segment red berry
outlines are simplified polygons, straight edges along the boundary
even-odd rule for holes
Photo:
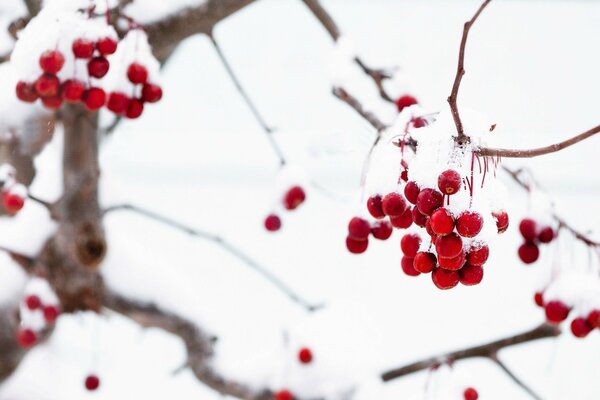
[[[372,225],[371,229],[371,233],[376,239],[383,240],[387,240],[391,235],[393,230],[391,222],[386,221],[377,221]]]
[[[411,257],[403,256],[401,260],[401,267],[404,273],[409,276],[416,276],[420,275],[420,271],[419,273],[414,267],[414,259]]]
[[[489,247],[485,244],[480,243],[476,242],[471,247],[467,255],[467,261],[469,265],[476,266],[482,266],[487,260],[489,256]]]
[[[28,309],[33,311],[36,310],[41,307],[42,303],[39,297],[35,295],[30,295],[25,298],[25,303]]]
[[[483,226],[483,219],[479,213],[470,211],[466,211],[461,214],[458,218],[456,222],[457,233],[463,237],[471,238],[476,236],[481,230]]]
[[[518,250],[518,255],[522,262],[526,264],[530,264],[536,262],[539,257],[539,250],[538,246],[534,243],[526,242],[520,246]]]
[[[420,190],[417,184],[413,181],[408,181],[404,189],[404,194],[406,198],[410,203],[415,204],[417,203],[417,200]]]
[[[60,313],[58,307],[51,305],[43,307],[43,313],[45,321],[50,324],[55,322],[58,317]]]
[[[432,280],[436,287],[442,290],[446,290],[454,287],[458,284],[459,280],[459,274],[457,271],[453,271],[440,268],[437,268],[432,271]]]
[[[570,308],[562,302],[557,300],[549,301],[545,306],[545,313],[546,317],[549,322],[557,324],[563,321],[569,316]]]
[[[459,272],[460,282],[464,285],[468,286],[475,285],[479,284],[482,280],[484,271],[482,267],[480,266],[465,265]]]
[[[536,305],[540,307],[544,307],[544,305],[543,292],[536,292],[534,295],[534,300]]]
[[[372,195],[367,201],[367,208],[370,214],[375,218],[379,219],[385,217],[385,213],[383,212],[382,205],[382,199],[380,195]]]
[[[287,390],[280,390],[274,394],[274,400],[294,400],[294,398],[291,392]]]
[[[50,97],[45,97],[41,99],[42,103],[46,108],[54,110],[59,109],[62,104],[63,101],[61,96],[57,94],[57,95]]]
[[[400,175],[400,179],[405,182],[409,181],[408,180],[408,170],[406,169],[402,171]]]
[[[147,83],[143,86],[142,93],[142,100],[145,102],[154,103],[159,101],[162,97],[162,89],[159,85]]]
[[[62,98],[66,101],[74,103],[80,101],[85,91],[85,85],[82,81],[75,79],[70,79],[63,82],[61,90]]]
[[[588,321],[592,327],[596,328],[600,328],[600,310],[596,309],[590,312],[587,318]]]
[[[124,114],[128,110],[129,102],[129,97],[125,94],[121,92],[111,92],[108,98],[107,104],[107,108],[114,113],[120,115]]]
[[[128,103],[128,107],[125,115],[126,115],[127,118],[134,119],[138,118],[143,112],[144,107],[143,102],[138,99],[131,99]]]
[[[96,49],[103,55],[109,55],[115,53],[115,52],[117,48],[117,41],[109,37],[99,39],[96,43]]]
[[[416,98],[410,95],[404,95],[402,96],[396,100],[396,105],[399,113],[400,112],[405,108],[416,104],[418,103],[418,102]]]
[[[540,232],[538,236],[538,240],[542,243],[549,243],[553,240],[555,235],[554,230],[550,227],[544,227]]]
[[[410,208],[407,208],[401,216],[395,217],[390,217],[390,221],[392,225],[393,226],[397,228],[405,229],[411,226],[413,222],[413,217],[412,212]]]
[[[313,356],[312,351],[308,348],[304,347],[299,350],[298,354],[298,358],[301,363],[306,364],[310,363],[313,360]]]
[[[369,222],[364,219],[357,217],[353,217],[350,221],[348,225],[348,237],[349,237],[355,240],[367,240],[370,233],[371,229]]]
[[[431,223],[431,218],[430,218],[426,220],[425,227],[426,231],[431,237],[435,237],[438,235],[432,230]]]
[[[281,221],[280,217],[274,214],[270,214],[265,218],[264,225],[267,231],[274,232],[274,231],[278,231],[281,227]]]
[[[447,170],[438,175],[438,187],[440,191],[444,194],[448,195],[452,195],[459,191],[461,183],[461,177],[459,173],[453,170]]]
[[[128,67],[127,74],[129,80],[133,83],[138,84],[143,84],[147,82],[148,76],[148,72],[146,68],[142,65],[136,62],[134,62]]]
[[[456,257],[450,258],[444,258],[440,257],[438,261],[439,267],[444,269],[451,270],[459,270],[465,265],[466,259],[465,253],[461,252]]]
[[[429,220],[432,229],[435,234],[442,236],[446,235],[452,232],[454,228],[455,224],[454,219],[451,214],[447,209],[443,208],[439,208],[433,212]]]
[[[594,328],[590,324],[586,318],[579,317],[572,320],[570,327],[572,332],[575,337],[579,338],[583,338],[587,336]]]
[[[100,56],[92,58],[88,63],[87,67],[89,75],[95,78],[101,78],[105,76],[109,70],[110,66],[109,62],[105,57]]]
[[[37,337],[36,333],[32,330],[28,328],[20,328],[17,333],[17,342],[19,346],[26,349],[31,347],[35,345],[37,341]]]
[[[96,87],[91,87],[85,91],[82,97],[85,106],[88,110],[93,111],[99,110],[105,103],[106,99],[106,95],[103,89]]]
[[[24,102],[33,103],[38,97],[34,84],[23,81],[19,81],[16,86],[16,92],[17,98]]]
[[[406,204],[405,200],[401,194],[395,192],[391,192],[384,197],[382,201],[382,208],[384,213],[389,216],[394,217],[401,216],[406,209]]]
[[[492,213],[493,217],[495,218],[497,227],[498,233],[503,233],[508,229],[509,223],[509,219],[508,215],[505,210],[501,210]]]
[[[85,388],[89,391],[94,391],[98,389],[100,385],[100,380],[98,376],[91,374],[93,375],[88,375],[85,380]]]
[[[424,215],[418,210],[417,206],[414,206],[412,210],[412,216],[413,222],[417,225],[421,227],[425,227],[426,223],[427,223],[428,217]]]
[[[436,242],[436,250],[439,258],[454,258],[460,255],[462,251],[462,239],[455,233],[451,233],[451,234],[438,238]]]
[[[417,118],[413,118],[411,121],[414,128],[420,128],[426,126],[427,126],[427,122],[424,118],[418,117]]]
[[[293,186],[286,192],[283,199],[283,203],[284,207],[288,210],[294,210],[304,202],[306,198],[305,192],[303,188],[299,186]]]
[[[74,41],[72,45],[72,50],[75,57],[76,58],[84,59],[88,59],[92,57],[94,50],[94,43],[88,39],[80,38]]]
[[[415,257],[419,249],[421,242],[421,238],[416,234],[405,234],[402,238],[400,244],[401,249],[404,255],[408,257]]]
[[[478,400],[478,393],[474,388],[470,387],[466,388],[463,393],[464,400]]]
[[[56,96],[59,92],[60,86],[60,82],[58,78],[54,75],[48,73],[44,73],[36,80],[34,84],[37,94],[41,97],[51,97]]]
[[[417,198],[417,207],[421,213],[428,216],[432,214],[432,212],[443,205],[443,198],[442,194],[434,189],[428,188],[421,190]]]
[[[413,262],[413,266],[416,271],[422,273],[428,273],[432,271],[435,267],[437,262],[436,256],[432,253],[428,252],[418,252],[415,256]]]
[[[50,74],[55,74],[61,70],[64,64],[65,59],[61,52],[56,50],[49,50],[41,54],[39,61],[39,64],[43,71]]]
[[[366,250],[368,246],[368,240],[355,240],[350,237],[346,237],[346,246],[349,251],[354,254],[360,254],[366,251]]]
[[[533,242],[537,236],[537,225],[535,221],[527,218],[528,219],[524,219],[520,222],[519,229],[521,234],[525,240]]]
[[[24,198],[17,194],[7,191],[2,193],[3,205],[7,212],[14,214],[22,209],[25,201]]]

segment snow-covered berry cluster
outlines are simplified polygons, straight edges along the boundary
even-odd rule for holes
[[[526,264],[534,263],[539,257],[540,252],[539,247],[540,244],[547,244],[553,241],[556,235],[553,227],[547,225],[543,225],[530,218],[524,218],[519,225],[519,230],[524,240],[523,244],[518,248],[518,255],[522,262]]]
[[[54,324],[60,314],[60,310],[56,296],[46,281],[40,278],[32,278],[25,289],[25,294],[21,303],[20,310],[20,314],[21,324],[16,333],[16,339],[18,344],[23,348],[30,348],[37,344],[39,333],[48,326]]]
[[[23,185],[17,182],[16,177],[16,172],[12,166],[7,164],[0,165],[0,187],[2,194],[2,204],[7,213],[13,215],[20,211],[24,206],[25,200],[28,196],[27,188]]]

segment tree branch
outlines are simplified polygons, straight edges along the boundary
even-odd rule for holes
[[[467,137],[464,133],[462,122],[459,113],[457,103],[457,99],[461,81],[464,74],[465,74],[464,61],[466,45],[470,29],[484,9],[492,0],[485,0],[471,19],[465,23],[459,52],[457,71],[451,93],[447,100],[450,106],[452,115],[457,129],[458,136],[457,140],[461,143],[467,141]]]
[[[542,324],[534,329],[515,335],[504,338],[481,345],[455,351],[418,361],[412,363],[407,365],[384,372],[381,376],[382,380],[386,382],[426,369],[433,367],[438,366],[447,362],[452,362],[468,358],[481,357],[492,358],[503,348],[542,339],[555,337],[561,334],[560,328],[546,324]]]
[[[365,110],[362,105],[355,97],[350,94],[344,89],[340,87],[335,87],[332,91],[333,95],[346,103],[351,107],[377,130],[378,133],[386,129],[387,127],[384,123],[380,121],[376,115],[371,112]]]
[[[498,358],[496,354],[489,357],[496,365],[500,367],[513,382],[520,387],[531,396],[534,400],[542,400],[542,398],[518,377]]]
[[[311,304],[303,298],[267,269],[249,256],[237,247],[220,236],[210,233],[192,228],[172,219],[158,214],[140,207],[128,204],[122,204],[109,207],[103,211],[103,216],[111,212],[120,210],[133,212],[175,229],[183,232],[189,235],[213,242],[243,262],[283,293],[293,302],[299,305],[310,312],[315,311],[323,307],[323,304]]]

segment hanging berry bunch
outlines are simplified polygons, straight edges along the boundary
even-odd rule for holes
[[[556,236],[555,231],[553,227],[536,222],[536,220],[532,218],[524,218],[519,225],[519,230],[524,240],[523,244],[518,248],[518,255],[522,262],[526,264],[531,264],[538,260],[540,254],[539,245],[551,243]]]
[[[58,299],[46,281],[40,278],[32,278],[28,283],[25,290],[25,294],[21,302],[20,311],[20,316],[21,324],[16,333],[16,339],[18,344],[23,348],[30,348],[36,345],[38,341],[40,332],[49,326],[54,324],[60,314],[60,310],[58,306]]]
[[[2,204],[6,212],[11,215],[15,215],[17,213],[24,207],[26,197],[27,199],[28,193],[27,188],[23,185],[17,182],[14,168],[7,164],[3,164],[0,168],[0,187],[2,194]]]
[[[267,231],[272,232],[278,231],[282,227],[282,222],[279,212],[291,212],[296,210],[306,201],[306,192],[301,182],[305,181],[302,171],[293,167],[286,166],[280,173],[278,180],[278,193],[276,205],[272,208],[275,210],[268,214],[264,221],[264,226]]]

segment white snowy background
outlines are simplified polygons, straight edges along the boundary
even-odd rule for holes
[[[524,192],[509,181],[511,228],[493,244],[482,284],[443,292],[433,287],[429,277],[407,278],[400,269],[399,233],[386,242],[373,242],[365,255],[351,256],[344,247],[347,220],[360,208],[356,200],[362,162],[374,135],[371,128],[350,109],[331,95],[331,59],[334,46],[324,30],[298,0],[260,0],[217,25],[216,37],[252,98],[276,133],[288,158],[335,196],[309,189],[307,203],[286,217],[278,234],[267,234],[261,225],[273,202],[278,163],[267,140],[222,67],[208,39],[199,35],[184,42],[163,70],[164,100],[149,107],[139,120],[125,122],[104,143],[101,153],[103,206],[130,201],[199,228],[219,234],[247,252],[312,302],[327,304],[323,310],[310,314],[293,304],[240,261],[216,246],[127,212],[114,213],[105,220],[110,251],[101,269],[110,287],[136,298],[157,301],[161,306],[180,313],[218,336],[216,365],[224,374],[253,384],[288,388],[304,396],[339,395],[355,389],[354,399],[458,399],[457,391],[468,385],[478,388],[481,399],[530,399],[490,361],[475,359],[459,362],[453,370],[434,375],[429,392],[424,394],[426,371],[384,385],[377,379],[381,371],[421,358],[527,330],[543,321],[543,312],[533,304],[533,292],[544,285],[552,263],[579,270],[588,266],[588,251],[565,238],[554,248],[544,245],[539,262],[525,267],[515,255],[520,240],[515,223],[527,212]],[[600,4],[592,1],[497,1],[486,10],[472,31],[459,103],[485,113],[497,123],[495,145],[526,147],[554,142],[598,124]],[[185,360],[181,341],[158,330],[143,330],[120,316],[77,315],[61,317],[49,343],[36,347],[0,390],[1,400],[222,398],[199,383],[189,371],[172,374]],[[323,0],[358,53],[372,66],[398,65],[404,85],[430,109],[444,108],[454,76],[461,27],[480,3],[476,1]],[[560,338],[505,349],[500,358],[546,399],[600,399],[600,333],[579,341],[568,332]],[[600,177],[597,173],[597,137],[567,150],[535,160],[505,160],[506,166],[528,166],[555,200],[560,214],[584,232],[600,225]],[[16,218],[0,220],[0,245],[35,254],[53,227],[43,208],[30,202]],[[59,196],[61,135],[58,131],[54,141],[37,160],[39,172],[30,191],[49,200]],[[394,107],[380,102],[371,81],[356,69],[341,77],[348,88],[388,123],[395,115]],[[27,279],[5,255],[0,253],[0,302],[19,296]],[[155,2],[160,16],[164,1],[136,1],[131,12],[151,21]],[[296,351],[305,344],[313,349],[316,361],[308,367],[297,364]],[[97,372],[103,381],[100,391],[85,393],[83,380],[88,372]],[[2,21],[18,12],[17,0],[0,5]],[[5,96],[13,93],[13,87],[1,87]]]

